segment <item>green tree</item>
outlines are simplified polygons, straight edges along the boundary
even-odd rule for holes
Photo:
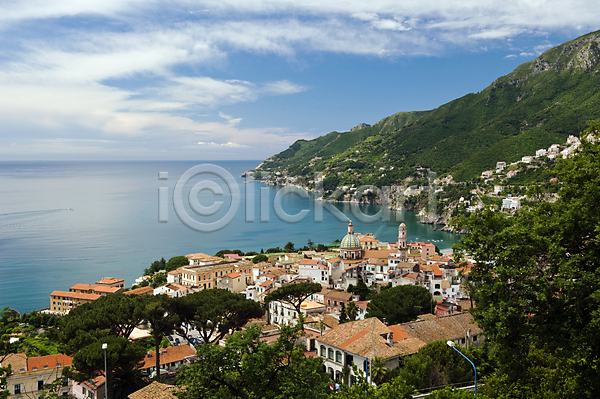
[[[436,390],[426,397],[428,398],[435,399],[487,399],[488,397],[478,392],[477,396],[472,392],[467,390],[463,390],[454,388],[447,387],[440,390]]]
[[[142,296],[143,316],[144,320],[150,324],[152,336],[157,355],[159,352],[161,342],[165,336],[170,333],[181,324],[181,317],[177,314],[175,305],[172,300],[166,295],[157,295],[153,296]],[[160,356],[155,357],[156,380],[160,380]]]
[[[107,343],[106,356],[107,373],[106,384],[108,398],[123,399],[129,394],[136,390],[135,387],[141,386],[141,375],[139,368],[146,352],[143,347],[132,343],[125,337],[106,336],[101,339],[81,349],[73,355],[73,366],[64,368],[63,375],[80,382],[93,378],[104,373],[104,352],[102,345]],[[124,379],[124,375],[128,377]]]
[[[262,262],[268,262],[269,259],[268,256],[265,255],[261,253],[261,254],[255,256],[252,260],[253,263],[256,264]]]
[[[247,330],[228,337],[224,348],[217,345],[204,345],[199,348],[197,355],[198,361],[183,371],[178,383],[186,388],[177,395],[181,398],[206,398],[239,399],[262,398],[268,399],[301,398],[324,399],[328,397],[328,388],[329,378],[323,371],[322,358],[304,357],[303,348],[295,345],[301,335],[299,327],[293,328],[283,326],[281,332],[281,336],[272,344],[268,344],[260,339],[260,330],[256,327],[251,327]]]
[[[164,257],[159,260],[154,261],[149,268],[145,269],[144,274],[145,275],[153,275],[153,274],[158,272],[161,270],[165,270],[166,266],[166,261]]]
[[[343,383],[341,390],[330,395],[330,399],[409,399],[413,397],[414,389],[401,378],[397,377],[388,382],[382,384],[378,386],[374,386],[369,384],[366,377],[353,365],[353,373],[355,377],[355,382],[349,387]]]
[[[363,279],[359,276],[357,280],[357,285],[355,286],[351,284],[348,286],[347,291],[355,294],[360,296],[360,301],[365,301],[370,300],[374,293],[374,290],[371,290],[365,283]]]
[[[176,256],[169,259],[165,266],[165,269],[167,272],[175,270],[179,268],[180,267],[187,266],[189,265],[189,261],[187,257],[183,256]]]
[[[305,282],[301,283],[294,283],[283,285],[267,295],[264,302],[268,303],[273,301],[277,301],[287,303],[291,305],[295,308],[298,315],[301,315],[301,304],[310,296],[321,291],[323,287],[318,283],[314,283]]]
[[[63,353],[73,356],[73,368],[69,377],[79,381],[84,381],[102,373],[104,369],[102,344],[107,343],[109,347],[107,353],[111,360],[106,379],[108,399],[113,399],[113,374],[118,373],[125,373],[129,368],[134,369],[143,358],[145,353],[145,349],[127,341],[134,328],[143,322],[144,314],[141,297],[118,294],[112,294],[98,298],[92,302],[81,305],[73,309],[62,319],[59,330],[58,338],[62,345]]]
[[[153,287],[151,288],[156,288],[164,285],[167,284],[167,278],[165,273],[158,273],[153,276],[152,282],[149,284]]]
[[[381,320],[385,319],[386,324],[390,325],[402,323],[415,320],[419,314],[428,313],[432,307],[432,296],[426,288],[414,285],[402,285],[387,289],[373,296],[367,307],[367,317],[376,317]]]
[[[350,301],[352,302],[349,302],[345,309],[347,315],[350,321],[355,321],[357,317],[359,312],[359,308],[354,301]]]
[[[447,345],[445,341],[436,341],[423,346],[417,353],[409,357],[404,358],[400,368],[396,370],[394,374],[399,376],[417,389],[432,388],[463,382],[474,380],[473,367],[463,357]]]
[[[341,306],[341,310],[339,316],[339,321],[340,323],[344,323],[349,321],[349,318],[346,311],[346,307],[344,303],[342,302]]]
[[[562,185],[555,202],[532,201],[511,217],[500,213],[480,212],[458,221],[456,225],[469,231],[456,249],[468,252],[477,262],[469,274],[474,284],[476,307],[473,311],[474,318],[494,345],[499,364],[497,392],[508,392],[515,386],[529,388],[520,392],[540,390],[557,393],[564,397],[600,397],[600,275],[600,189],[600,144],[583,140],[578,152],[572,159],[558,160],[555,170]],[[544,354],[547,378],[534,380],[528,379],[535,364],[523,359]],[[596,130],[592,125],[584,136]],[[554,367],[557,373],[550,372]]]
[[[295,247],[293,242],[288,242],[284,247],[284,251],[287,252],[296,252]]]
[[[372,362],[372,366],[371,374],[372,380],[376,385],[380,385],[385,381],[388,374],[390,370],[385,366],[385,361],[380,357],[375,357]]]
[[[232,250],[226,249],[224,249],[219,251],[214,255],[217,257],[223,257],[224,254],[237,254],[241,256],[244,256],[244,252],[238,249]],[[246,254],[249,255],[250,253]]]
[[[247,323],[249,319],[262,317],[264,311],[258,302],[247,300],[244,296],[221,289],[213,289],[199,291],[177,299],[174,312],[181,317],[183,324],[178,326],[177,330],[188,338],[191,327],[197,330],[204,343],[213,343],[223,339],[226,335],[238,330]]]

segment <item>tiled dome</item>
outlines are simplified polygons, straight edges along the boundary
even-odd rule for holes
[[[360,240],[353,234],[347,234],[342,240],[340,246],[340,248],[347,249],[360,249],[361,247]]]

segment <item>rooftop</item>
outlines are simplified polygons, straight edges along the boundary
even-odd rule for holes
[[[396,356],[402,353],[398,348],[391,347],[387,344],[387,340],[382,335],[386,335],[392,331],[377,318],[371,318],[340,324],[325,334],[317,341],[343,349],[351,353],[367,358],[381,357],[385,359]]]
[[[196,352],[193,348],[188,345],[179,345],[179,346],[163,348],[159,349],[160,359],[160,364],[164,365],[183,360],[190,357],[195,356]],[[149,351],[149,353],[145,356],[143,365],[140,369],[145,369],[157,366],[156,365],[156,351]]]
[[[118,283],[123,283],[126,281],[123,279],[121,279],[109,277],[104,277],[99,281],[95,282],[95,284],[106,285],[110,285]]]
[[[27,359],[27,370],[30,371],[68,366],[72,365],[73,358],[69,356],[62,354],[52,355],[36,357]]]
[[[101,297],[99,296],[101,295],[94,294],[78,293],[74,292],[58,291],[54,291],[49,295],[54,296],[56,296],[74,299],[87,300],[95,300]]]
[[[128,396],[129,399],[178,399],[175,393],[178,389],[176,386],[160,383],[154,380],[151,384],[133,393]]]

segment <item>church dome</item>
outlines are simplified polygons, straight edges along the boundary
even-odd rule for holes
[[[353,234],[347,234],[342,240],[340,244],[340,248],[349,249],[360,249],[361,247],[360,240]]]

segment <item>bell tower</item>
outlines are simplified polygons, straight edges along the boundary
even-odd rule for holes
[[[400,257],[403,261],[407,261],[407,228],[404,222],[399,225],[398,232],[398,239],[397,246]]]

